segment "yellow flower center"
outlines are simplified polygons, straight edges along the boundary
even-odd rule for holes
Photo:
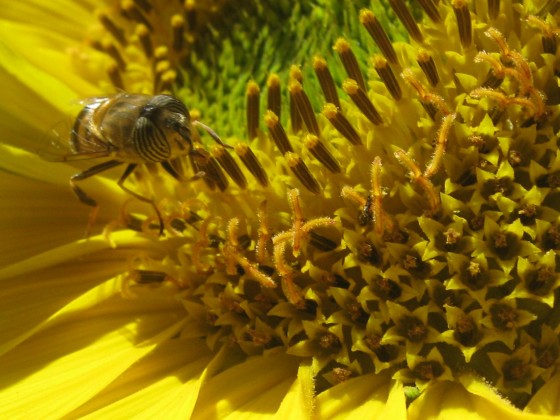
[[[419,24],[403,0],[389,2],[412,41],[394,44],[373,11],[361,10],[359,20],[372,42],[366,46],[355,45],[351,39],[336,39],[333,59],[316,56],[282,74],[270,74],[265,87],[252,80],[246,86],[246,137],[214,126],[227,145],[208,143],[194,130],[192,152],[185,158],[168,162],[183,178],[179,183],[151,164],[136,172],[130,188],[153,200],[162,217],[166,236],[157,238],[156,217],[144,209],[124,207],[120,220],[106,229],[129,228],[151,236],[162,246],[159,255],[142,255],[132,262],[127,288],[173,284],[186,309],[189,326],[206,338],[211,348],[234,344],[251,356],[281,346],[290,354],[314,359],[318,391],[357,375],[388,370],[408,385],[422,388],[437,380],[452,379],[465,371],[478,372],[520,407],[528,400],[518,395],[536,391],[556,368],[559,346],[552,304],[557,298],[558,206],[558,90],[555,60],[558,12],[542,2],[477,1],[477,11],[465,0],[418,2],[428,18]],[[113,87],[131,92],[175,94],[189,106],[184,80],[200,50],[196,39],[206,32],[227,2],[185,2],[182,7],[157,2],[124,0],[112,9],[100,10],[97,15],[101,28],[91,42],[111,59],[106,71]],[[365,68],[364,47],[372,56]],[[308,79],[307,67],[317,76]]]

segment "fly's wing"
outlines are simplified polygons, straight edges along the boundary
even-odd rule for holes
[[[93,112],[94,108],[86,105],[75,120],[67,118],[57,123],[48,131],[40,142],[40,146],[37,152],[40,157],[48,161],[58,162],[99,158],[106,157],[110,155],[112,151],[112,145],[107,142],[102,138],[91,124],[91,120],[87,114]]]

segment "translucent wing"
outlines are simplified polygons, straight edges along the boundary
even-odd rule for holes
[[[109,156],[113,149],[112,145],[103,140],[92,126],[87,114],[92,112],[98,103],[93,99],[88,106],[84,107],[76,119],[67,118],[54,125],[45,135],[40,142],[40,146],[37,152],[40,157],[46,160],[54,162],[100,158]]]

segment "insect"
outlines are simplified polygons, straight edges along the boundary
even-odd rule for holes
[[[188,108],[178,99],[169,95],[155,95],[131,94],[122,92],[111,96],[94,98],[86,102],[74,122],[69,134],[52,131],[47,148],[39,153],[44,159],[52,161],[65,161],[104,158],[110,158],[70,177],[70,186],[77,197],[82,203],[97,208],[97,202],[75,183],[126,163],[126,168],[117,183],[125,192],[144,202],[151,204],[157,215],[160,226],[160,235],[163,235],[163,220],[160,212],[152,199],[143,196],[126,187],[124,183],[139,165],[147,163],[159,163],[171,175],[180,181],[182,177],[169,161],[178,157],[198,153],[193,150],[191,127],[196,126],[203,129],[218,143],[225,147],[232,147],[223,143],[217,134],[209,127],[198,121],[191,120]]]

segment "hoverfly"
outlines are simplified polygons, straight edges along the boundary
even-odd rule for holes
[[[194,153],[191,132],[191,126],[201,127],[217,142],[223,146],[228,147],[211,128],[198,121],[192,121],[188,109],[179,99],[169,95],[155,95],[131,94],[122,92],[112,96],[95,98],[87,102],[76,118],[68,136],[53,130],[48,148],[40,153],[43,158],[52,161],[64,161],[101,158],[110,158],[70,177],[70,185],[74,193],[81,202],[92,207],[97,207],[97,202],[75,183],[123,164],[127,165],[122,175],[117,183],[121,189],[140,200],[151,204],[157,215],[160,225],[160,236],[163,232],[163,220],[161,214],[154,201],[131,190],[123,184],[126,180],[141,163],[160,163],[167,172],[178,180],[182,178],[170,162],[172,159]]]

